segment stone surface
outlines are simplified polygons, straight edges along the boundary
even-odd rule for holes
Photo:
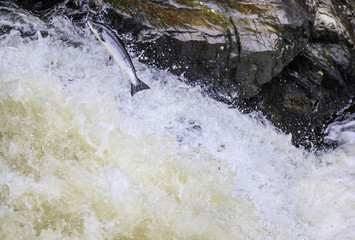
[[[325,38],[323,40],[336,42],[340,40],[344,40],[347,33],[345,28],[340,19],[336,14],[334,7],[331,0],[319,0],[315,6],[314,27],[314,34],[316,38]]]
[[[277,0],[164,0],[110,0],[104,1],[82,0],[56,1],[44,4],[40,1],[31,0],[31,4],[23,4],[27,1],[16,0],[25,7],[47,18],[54,14],[65,15],[79,25],[84,26],[84,20],[88,17],[104,22],[116,30],[140,57],[140,61],[168,70],[177,75],[184,74],[189,84],[198,84],[210,96],[246,111],[260,111],[278,127],[287,133],[292,133],[294,144],[309,147],[321,148],[323,144],[323,130],[354,97],[355,90],[355,0],[291,0],[287,1]]]
[[[15,2],[25,9],[28,9],[34,12],[38,12],[51,8],[60,3],[64,1],[62,0],[53,0],[49,1],[44,0],[40,1],[36,0],[16,0]]]
[[[354,38],[354,12],[355,6],[354,1],[321,1],[308,1],[309,11],[312,21],[311,35],[306,46],[282,72],[269,83],[265,84],[258,96],[249,100],[246,105],[253,110],[257,109],[264,113],[272,122],[286,132],[293,133],[293,140],[296,145],[302,145],[310,148],[314,147],[318,149],[333,143],[324,142],[324,131],[327,125],[337,118],[340,113],[353,102],[355,90],[355,67]],[[352,9],[349,14],[345,9]]]
[[[227,1],[223,0],[205,1],[176,0],[162,1],[116,0],[111,0],[110,3],[117,8],[119,12],[140,21],[143,25],[151,28],[140,32],[138,40],[143,40],[143,44],[137,43],[137,51],[143,51],[149,62],[168,69],[177,74],[184,74],[191,81],[207,86],[209,90],[217,95],[223,95],[225,99],[248,98],[257,94],[263,84],[267,83],[283,69],[304,46],[309,33],[306,6],[294,0],[288,1],[269,0]]]
[[[301,145],[311,148],[321,148],[328,144],[323,141],[323,132],[329,122],[331,122],[339,111],[349,104],[354,95],[354,82],[350,75],[351,57],[347,47],[335,44],[315,43],[310,45],[289,64],[278,77],[274,78],[270,83],[264,85],[259,95],[248,102],[248,106],[252,109],[257,109],[261,111],[273,122],[284,131],[293,133],[293,140],[296,145]]]

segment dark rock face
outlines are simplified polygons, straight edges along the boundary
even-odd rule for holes
[[[275,0],[203,0],[199,1],[183,0],[107,0],[114,8],[101,1],[87,0],[48,1],[50,2],[31,0],[31,4],[16,0],[25,7],[48,17],[55,6],[55,14],[65,15],[80,24],[84,24],[82,20],[88,17],[104,22],[114,28],[120,34],[128,37],[126,42],[132,43],[134,50],[141,56],[140,61],[166,69],[177,75],[183,74],[191,85],[199,84],[210,96],[246,111],[260,111],[277,126],[287,133],[292,133],[294,144],[309,147],[314,146],[318,148],[324,145],[322,134],[326,126],[354,98],[355,78],[355,2],[351,0],[291,0],[287,1]]]
[[[283,130],[293,134],[293,141],[297,145],[320,148],[334,144],[322,141],[325,127],[341,114],[344,107],[348,107],[354,97],[355,76],[354,41],[354,5],[351,5],[351,1],[344,1],[335,5],[330,1],[322,0],[311,2],[315,5],[310,5],[309,10],[312,20],[311,35],[305,48],[295,57],[291,63],[284,68],[281,74],[265,85],[257,96],[248,100],[249,107],[262,111],[269,119]],[[336,9],[350,9],[352,6],[352,11],[345,16],[338,16]]]
[[[327,44],[315,43],[310,45],[295,58],[283,71],[279,76],[275,78],[269,83],[264,85],[258,96],[249,101],[249,105],[262,111],[271,121],[275,123],[284,131],[293,133],[294,141],[295,145],[300,145],[319,148],[325,144],[323,141],[323,132],[328,123],[330,123],[337,113],[350,103],[353,96],[353,87],[347,77],[350,61],[350,55],[346,47],[334,44]]]
[[[213,0],[200,2],[177,0],[164,1],[112,0],[111,2],[119,11],[139,20],[144,25],[152,28],[140,32],[136,43],[137,51],[144,51],[148,63],[153,63],[160,67],[167,68],[174,73],[179,74],[184,73],[191,83],[205,86],[208,93],[217,99],[249,111],[259,110],[277,126],[287,133],[292,133],[294,143],[309,148],[321,148],[328,143],[323,143],[323,132],[328,123],[347,105],[354,96],[355,75],[354,56],[355,3],[351,0],[334,1],[330,0],[300,0],[280,1],[274,0],[252,1],[231,1]],[[155,41],[145,41],[152,38]]]
[[[45,0],[41,1],[35,0],[16,0],[15,2],[21,6],[23,8],[30,10],[34,12],[39,12],[53,7],[59,3],[63,2],[63,0]]]
[[[197,82],[208,87],[209,91],[228,99],[247,98],[257,95],[262,85],[270,81],[272,77],[277,76],[282,70],[300,51],[306,44],[306,40],[310,33],[306,5],[294,0],[288,1],[227,1],[223,0],[205,1],[190,1],[186,0],[164,1],[113,0],[108,2],[112,3],[122,14],[127,14],[151,29],[140,32],[140,38],[143,38],[142,44],[138,42],[137,51],[144,51],[145,55],[158,66],[168,68],[174,73],[179,74],[183,73],[192,82]]]

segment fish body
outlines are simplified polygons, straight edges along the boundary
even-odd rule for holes
[[[88,26],[98,39],[104,46],[109,53],[120,68],[123,71],[130,77],[131,81],[131,94],[132,96],[139,91],[146,89],[150,89],[150,87],[143,82],[137,77],[135,68],[130,57],[121,40],[115,33],[112,29],[101,23],[95,22],[88,19]]]

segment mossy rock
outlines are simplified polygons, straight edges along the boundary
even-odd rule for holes
[[[305,15],[305,6],[299,1],[284,1],[277,3],[265,0],[263,4],[231,0],[204,0],[200,1],[182,0],[161,1],[145,0],[106,0],[117,9],[117,15],[122,15],[139,23],[146,29],[136,34],[135,45],[137,51],[143,52],[142,61],[153,64],[158,67],[167,68],[176,74],[185,74],[191,83],[207,86],[209,92],[219,96],[225,95],[224,100],[242,98],[248,98],[257,95],[262,85],[268,82],[282,70],[304,46],[309,32],[307,15]],[[249,66],[256,66],[256,73],[250,74]],[[112,16],[108,19],[115,25]],[[116,24],[116,29],[125,28]]]

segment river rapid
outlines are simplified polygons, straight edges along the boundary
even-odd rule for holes
[[[355,136],[342,137],[341,123],[335,124],[330,137],[334,140],[342,139],[338,148],[330,152],[313,154],[291,145],[291,136],[281,133],[259,114],[247,115],[202,95],[199,88],[186,85],[181,77],[145,65],[132,58],[138,77],[152,88],[130,97],[130,79],[114,64],[108,61],[108,53],[87,27],[75,27],[70,20],[57,16],[47,23],[13,5],[0,5],[0,239],[217,239],[355,239]]]

